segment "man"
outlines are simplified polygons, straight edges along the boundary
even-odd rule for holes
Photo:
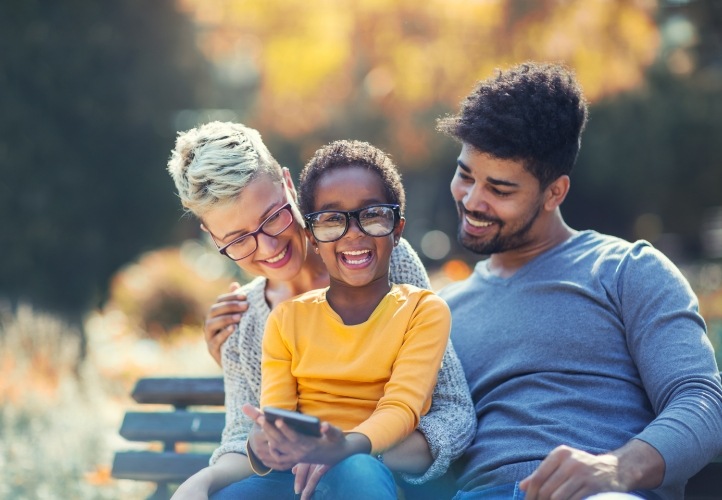
[[[583,498],[599,492],[632,492],[641,498],[682,498],[685,481],[722,450],[722,392],[718,369],[693,292],[674,264],[644,241],[633,243],[591,231],[577,231],[566,225],[559,209],[570,188],[569,174],[575,162],[587,116],[587,104],[572,74],[560,66],[529,63],[504,71],[484,81],[463,101],[459,114],[439,120],[438,129],[462,143],[451,188],[460,216],[458,239],[465,248],[490,258],[479,262],[470,277],[441,291],[453,315],[452,339],[462,363],[476,409],[478,425],[474,441],[458,463],[458,499],[492,498],[571,499]]]

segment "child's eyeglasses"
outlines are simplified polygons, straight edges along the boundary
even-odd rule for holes
[[[311,231],[316,240],[320,242],[331,242],[336,241],[343,237],[348,230],[351,218],[355,219],[361,231],[366,234],[373,237],[383,237],[391,234],[400,218],[400,207],[396,204],[379,204],[369,206],[353,211],[321,211],[310,213],[304,216],[307,226]]]

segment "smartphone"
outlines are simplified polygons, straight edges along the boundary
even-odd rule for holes
[[[285,410],[273,407],[265,406],[263,411],[266,421],[272,423],[281,418],[283,422],[296,432],[307,435],[317,437],[321,437],[320,426],[320,420],[316,417],[303,414],[299,412]]]

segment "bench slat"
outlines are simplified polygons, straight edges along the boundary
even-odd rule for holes
[[[222,433],[225,423],[225,412],[199,412],[177,411],[175,412],[126,412],[119,433],[126,439],[133,441],[193,442],[220,442]]]
[[[116,453],[113,462],[111,474],[113,478],[145,481],[175,483],[180,483],[189,477],[208,465],[210,454],[194,453],[185,453],[179,454],[166,452],[125,451]]]
[[[187,378],[145,378],[138,380],[132,393],[132,397],[136,402],[144,404],[169,404],[179,407],[184,407],[194,405],[214,405],[223,406],[224,400],[223,377],[189,377]]]

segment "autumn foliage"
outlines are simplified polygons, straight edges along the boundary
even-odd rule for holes
[[[418,157],[426,153],[424,138],[435,132],[423,121],[443,110],[453,109],[477,80],[491,75],[494,69],[529,59],[563,61],[575,70],[591,101],[641,85],[645,68],[654,60],[660,42],[654,19],[655,2],[620,0],[541,0],[533,2],[517,0],[430,0],[423,2],[412,0],[342,0],[310,2],[303,0],[229,2],[220,0],[180,0],[181,8],[195,19],[198,27],[197,41],[202,51],[240,89],[259,93],[251,114],[254,126],[291,138],[303,136],[343,120],[343,113],[378,114],[387,122],[392,139],[407,156]]]

